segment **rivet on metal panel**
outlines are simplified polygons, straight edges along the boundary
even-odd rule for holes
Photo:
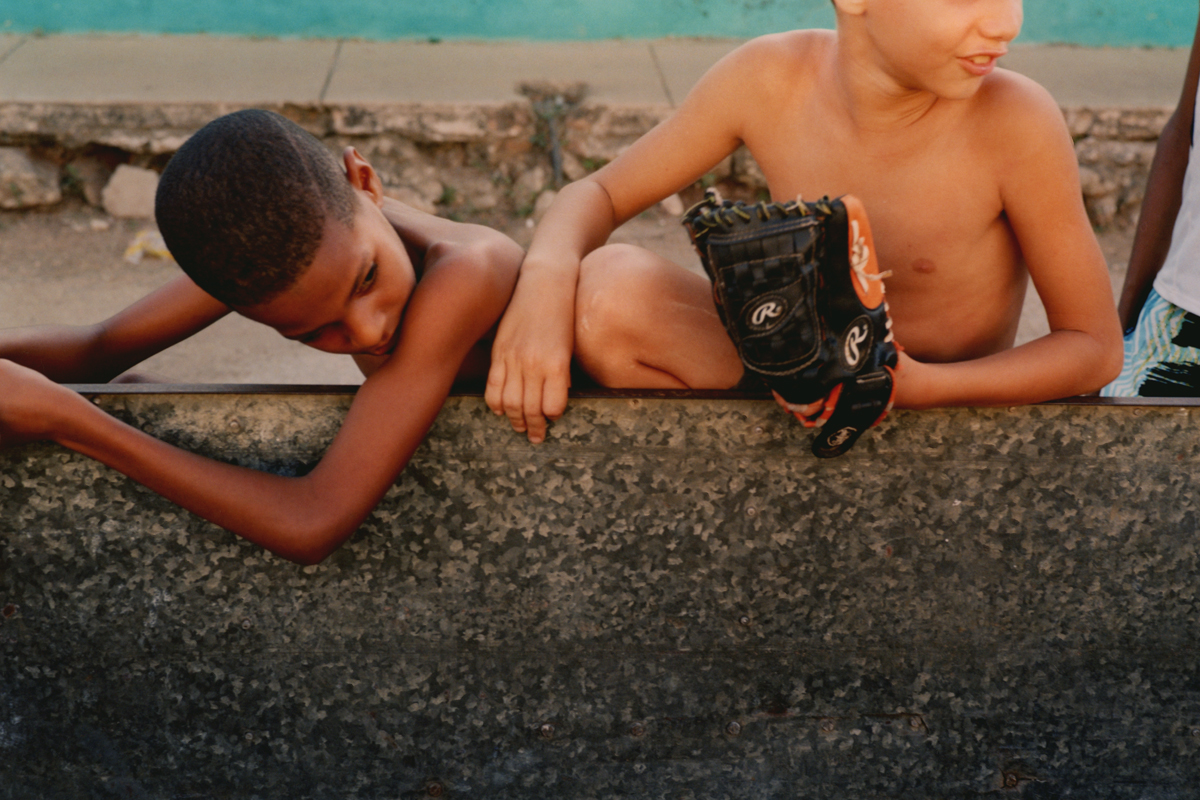
[[[425,791],[427,796],[436,798],[441,797],[445,794],[445,789],[443,783],[436,781],[432,781],[426,784]]]
[[[549,723],[543,723],[539,729],[539,735],[544,739],[548,740],[553,738],[555,734],[555,728],[553,724]]]
[[[725,728],[725,732],[730,736],[736,737],[742,732],[742,725],[737,721],[730,721]]]
[[[638,722],[630,725],[629,733],[631,736],[636,738],[644,736],[646,732],[646,728],[644,723]]]

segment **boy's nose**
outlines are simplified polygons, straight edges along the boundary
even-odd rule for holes
[[[1009,42],[1016,38],[1020,31],[1023,21],[1023,9],[1022,0],[992,0],[990,9],[981,26],[981,31],[987,38],[1003,42]]]
[[[346,319],[345,326],[354,349],[359,350],[371,349],[381,344],[385,334],[386,320],[385,315],[379,310],[363,305],[356,307],[350,316]]]

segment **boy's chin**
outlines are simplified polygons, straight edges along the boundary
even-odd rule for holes
[[[946,87],[939,87],[929,90],[941,100],[950,101],[963,101],[968,100],[975,96],[979,91],[981,87],[981,81],[977,81],[968,86]]]
[[[945,99],[958,100],[966,100],[975,96],[981,89],[987,77],[988,76],[974,76],[959,81],[952,85],[945,87],[946,93],[942,95]]]

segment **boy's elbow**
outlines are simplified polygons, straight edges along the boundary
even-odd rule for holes
[[[1098,388],[1105,386],[1118,378],[1122,370],[1124,354],[1122,343],[1118,342],[1116,347],[1106,347],[1102,366],[1099,372],[1100,384]]]
[[[342,545],[357,529],[359,524],[315,510],[311,514],[298,515],[286,521],[280,519],[281,525],[270,543],[264,543],[276,555],[303,566],[312,566],[320,564]]]
[[[1110,324],[1106,326],[1102,344],[1102,365],[1100,371],[1106,385],[1116,379],[1122,371],[1124,358],[1124,335],[1119,321],[1114,314]]]
[[[322,563],[334,550],[331,549],[327,551],[310,553],[306,552],[294,553],[290,554],[286,553],[277,553],[288,560],[301,566],[316,566]]]
[[[1094,337],[1096,341],[1095,355],[1086,372],[1088,385],[1083,393],[1096,391],[1112,382],[1119,376],[1123,367],[1124,351],[1123,337],[1118,326],[1113,324]]]
[[[309,541],[290,543],[284,546],[270,549],[277,555],[302,566],[312,566],[319,565],[335,551],[347,537],[343,536],[318,536]]]
[[[1122,371],[1124,359],[1124,343],[1122,337],[1110,346],[1106,348],[1106,375],[1109,382],[1117,378]]]

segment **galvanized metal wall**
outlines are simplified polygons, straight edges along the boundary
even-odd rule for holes
[[[475,398],[453,398],[409,469],[357,535],[319,568],[289,565],[181,511],[113,472],[51,446],[0,453],[0,797],[588,798],[975,798],[982,797],[1191,798],[1200,786],[1200,612],[1197,600],[1197,408],[1089,405],[899,413],[838,461],[812,459],[805,433],[764,400],[581,398],[540,448],[521,442]],[[316,460],[349,402],[347,395],[133,394],[100,396],[103,407],[165,438],[232,461],[291,471]]]

